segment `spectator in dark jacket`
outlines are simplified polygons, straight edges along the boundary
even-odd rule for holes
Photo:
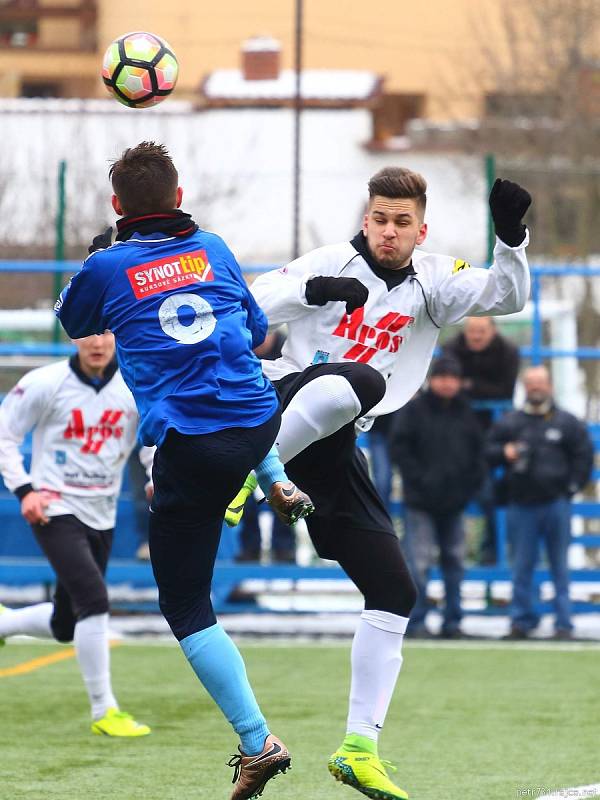
[[[461,365],[463,372],[462,386],[465,393],[472,401],[512,401],[519,368],[520,359],[518,349],[510,340],[498,333],[493,317],[469,317],[465,322],[463,331],[445,345],[444,353],[456,358]],[[481,509],[485,522],[479,556],[480,564],[493,564],[496,560],[497,545],[493,480],[488,470],[485,475],[476,499]],[[493,421],[493,411],[481,409],[477,411],[477,415],[483,429],[486,433]]]
[[[461,368],[456,360],[441,356],[432,366],[428,389],[413,399],[400,411],[393,431],[391,449],[392,459],[398,466],[402,476],[405,510],[405,524],[404,551],[418,589],[418,599],[410,618],[409,633],[416,635],[427,634],[425,619],[428,609],[426,592],[428,572],[433,562],[435,546],[439,549],[441,567],[445,589],[445,605],[442,635],[451,638],[460,636],[461,607],[460,602],[460,585],[463,573],[464,545],[463,511],[478,488],[485,468],[482,431],[474,413],[461,393]]]
[[[462,387],[466,395],[472,400],[486,401],[491,400],[512,400],[519,368],[519,349],[508,339],[498,332],[493,317],[469,317],[465,322],[463,331],[447,342],[444,348],[444,354],[454,357],[461,365],[463,373]],[[492,420],[490,413],[481,411],[477,413],[485,428],[489,428]]]
[[[571,414],[560,409],[554,404],[550,377],[547,368],[539,366],[526,369],[523,378],[526,394],[524,409],[511,412],[496,422],[490,430],[487,451],[491,463],[506,465],[508,499],[507,520],[513,555],[513,590],[512,627],[508,638],[525,639],[537,625],[539,618],[533,607],[533,571],[538,558],[540,541],[544,541],[555,589],[556,638],[567,639],[572,637],[569,594],[568,551],[570,540],[570,498],[586,484],[590,477],[593,464],[593,447],[585,425]]]

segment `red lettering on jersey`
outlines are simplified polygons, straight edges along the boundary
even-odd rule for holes
[[[78,409],[73,409],[71,413],[71,420],[68,425],[63,434],[65,439],[78,438],[84,438],[85,432],[82,410]]]
[[[99,425],[115,426],[116,424],[123,415],[123,411],[117,410],[113,411],[111,410],[107,410],[103,412],[103,413],[99,421]]]
[[[215,281],[214,273],[205,250],[201,249],[194,251],[170,256],[135,266],[125,270],[135,297],[139,299],[183,286]]]
[[[389,312],[376,323],[377,328],[388,331],[392,333],[397,333],[402,328],[414,321],[413,317],[400,314],[396,312]]]
[[[386,350],[392,353],[397,352],[404,338],[400,335],[396,335],[401,329],[413,323],[415,318],[395,312],[388,312],[376,323],[374,327],[364,324],[364,307],[355,310],[351,315],[345,314],[333,332],[333,334],[357,342],[342,357],[346,359],[363,363],[368,363],[378,351]]]
[[[333,334],[347,339],[356,340],[357,332],[363,321],[364,317],[364,307],[360,307],[354,311],[351,315],[345,314],[342,318],[339,324],[333,332]]]
[[[103,412],[97,425],[85,426],[82,409],[72,409],[71,418],[63,433],[65,439],[75,438],[84,440],[79,452],[90,454],[98,454],[106,441],[111,437],[121,438],[123,434],[123,427],[117,425],[123,415],[124,411],[108,409]]]

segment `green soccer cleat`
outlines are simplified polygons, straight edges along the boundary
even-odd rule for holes
[[[224,519],[226,524],[230,527],[234,527],[240,524],[244,511],[244,506],[250,495],[254,492],[258,485],[257,479],[253,473],[250,473],[246,479],[242,487],[226,509]]]
[[[0,605],[0,615],[6,611],[6,607],[1,604]],[[0,637],[0,647],[4,646],[5,644],[5,639],[2,637]]]
[[[116,708],[109,708],[104,717],[94,721],[92,724],[91,729],[94,734],[103,735],[114,737],[138,737],[145,736],[151,733],[151,729],[146,725],[136,722],[131,715]]]
[[[335,779],[356,789],[373,800],[408,800],[408,794],[397,786],[388,778],[386,769],[396,770],[396,768],[387,761],[381,761],[377,756],[366,751],[349,752],[342,747],[331,755],[328,764],[328,769]]]

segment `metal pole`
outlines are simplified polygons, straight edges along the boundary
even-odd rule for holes
[[[299,258],[300,252],[301,172],[301,112],[302,106],[301,83],[303,31],[303,0],[296,0],[295,7],[295,75],[294,116],[293,182],[293,236],[292,259]]]
[[[62,159],[59,163],[58,174],[57,211],[55,223],[56,238],[55,243],[55,261],[64,261],[65,257],[65,221],[66,203],[65,182],[67,161]],[[63,272],[56,272],[54,279],[54,300],[57,299],[62,289]],[[60,340],[60,325],[58,319],[55,319],[53,331],[53,341],[56,345]]]
[[[532,313],[532,328],[531,359],[532,365],[536,366],[542,364],[542,358],[541,351],[543,343],[543,324],[541,312],[541,276],[533,274],[531,284],[531,299],[533,308]]]
[[[491,214],[488,206],[487,221],[487,264],[490,265],[493,263],[493,253],[495,245],[495,230]],[[487,192],[488,197],[496,178],[496,162],[494,154],[489,153],[485,157],[485,165]]]

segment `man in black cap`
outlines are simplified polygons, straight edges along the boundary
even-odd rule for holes
[[[461,393],[462,370],[457,360],[442,355],[433,363],[427,389],[411,400],[400,412],[393,432],[391,448],[392,456],[402,475],[405,509],[405,535],[403,541],[404,551],[418,590],[417,602],[411,614],[408,632],[416,636],[428,634],[425,622],[427,611],[427,585],[428,573],[438,549],[445,590],[445,607],[441,635],[448,638],[459,638],[461,617],[460,586],[463,572],[464,546],[463,511],[478,488],[485,469],[481,428],[474,413]]]

